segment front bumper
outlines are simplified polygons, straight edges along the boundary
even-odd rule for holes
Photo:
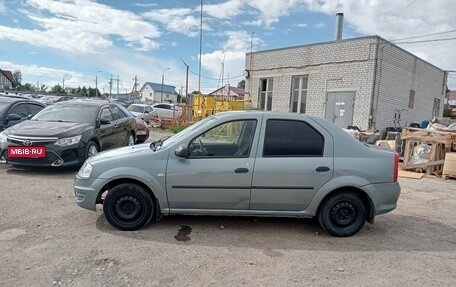
[[[96,205],[100,200],[100,195],[101,190],[105,184],[103,179],[83,178],[77,175],[76,175],[73,188],[74,190],[77,205],[83,208],[91,210],[96,211]]]
[[[9,158],[7,148],[0,149],[0,162],[14,165],[27,166],[34,166],[57,167],[62,167],[75,166],[82,165],[85,160],[85,145],[69,146],[64,147],[53,145],[45,145],[46,151],[46,156],[43,158]]]

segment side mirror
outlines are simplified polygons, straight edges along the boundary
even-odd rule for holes
[[[12,113],[8,115],[6,119],[8,122],[11,121],[17,121],[22,119],[18,114]]]
[[[102,118],[100,120],[100,124],[103,125],[107,125],[111,123],[112,122],[106,119]]]
[[[183,145],[179,145],[175,151],[175,154],[177,157],[188,158],[189,155],[187,146]]]

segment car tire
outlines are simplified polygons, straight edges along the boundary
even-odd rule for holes
[[[135,143],[135,137],[133,133],[134,132],[130,132],[127,137],[127,140],[126,145],[129,146],[134,145]]]
[[[93,141],[89,141],[86,148],[86,159],[94,155],[99,152],[99,148],[97,144]]]
[[[353,192],[342,192],[332,195],[323,202],[320,208],[318,216],[319,223],[326,232],[337,237],[348,237],[357,233],[364,225],[366,218],[366,208],[361,198]]]
[[[154,205],[151,197],[144,188],[136,184],[128,183],[120,184],[112,188],[108,193],[103,204],[103,211],[108,222],[117,229],[128,231],[140,229],[148,224],[153,217],[154,213]]]

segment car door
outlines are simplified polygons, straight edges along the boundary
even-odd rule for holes
[[[5,123],[5,128],[12,126],[27,119],[29,114],[27,108],[26,103],[22,102],[16,104],[11,107],[7,113]]]
[[[131,130],[131,127],[130,118],[120,110],[117,106],[113,105],[110,106],[113,118],[114,127],[114,131],[116,134],[116,138],[117,138],[115,147],[116,146],[117,147],[125,146],[127,142],[127,138]]]
[[[171,153],[168,162],[166,183],[167,187],[169,204],[171,209],[208,210],[248,210],[256,147],[254,143],[258,136],[256,131],[257,121],[253,119],[235,121],[229,121],[212,128],[192,139],[188,144],[188,158],[181,158]]]
[[[118,141],[118,136],[113,117],[109,106],[103,106],[100,110],[98,119],[97,137],[100,143],[101,150],[104,150],[112,148],[116,146]]]
[[[330,180],[333,174],[333,141],[330,134],[313,121],[296,118],[287,120],[277,119],[270,115],[265,115],[265,122],[260,138],[252,184],[250,210],[259,210],[294,211],[304,210],[320,187]]]

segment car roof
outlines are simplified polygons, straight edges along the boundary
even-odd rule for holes
[[[23,101],[35,103],[40,103],[34,99],[27,98],[22,96],[12,95],[0,95],[0,102],[7,103],[12,103],[20,101]]]
[[[144,107],[147,106],[151,106],[147,104],[136,103],[132,103],[134,104],[131,104],[132,107],[132,105]]]
[[[100,106],[110,104],[116,105],[116,103],[110,103],[110,102],[105,100],[91,99],[73,99],[71,100],[60,102],[55,103],[55,105],[77,105],[96,106]]]

